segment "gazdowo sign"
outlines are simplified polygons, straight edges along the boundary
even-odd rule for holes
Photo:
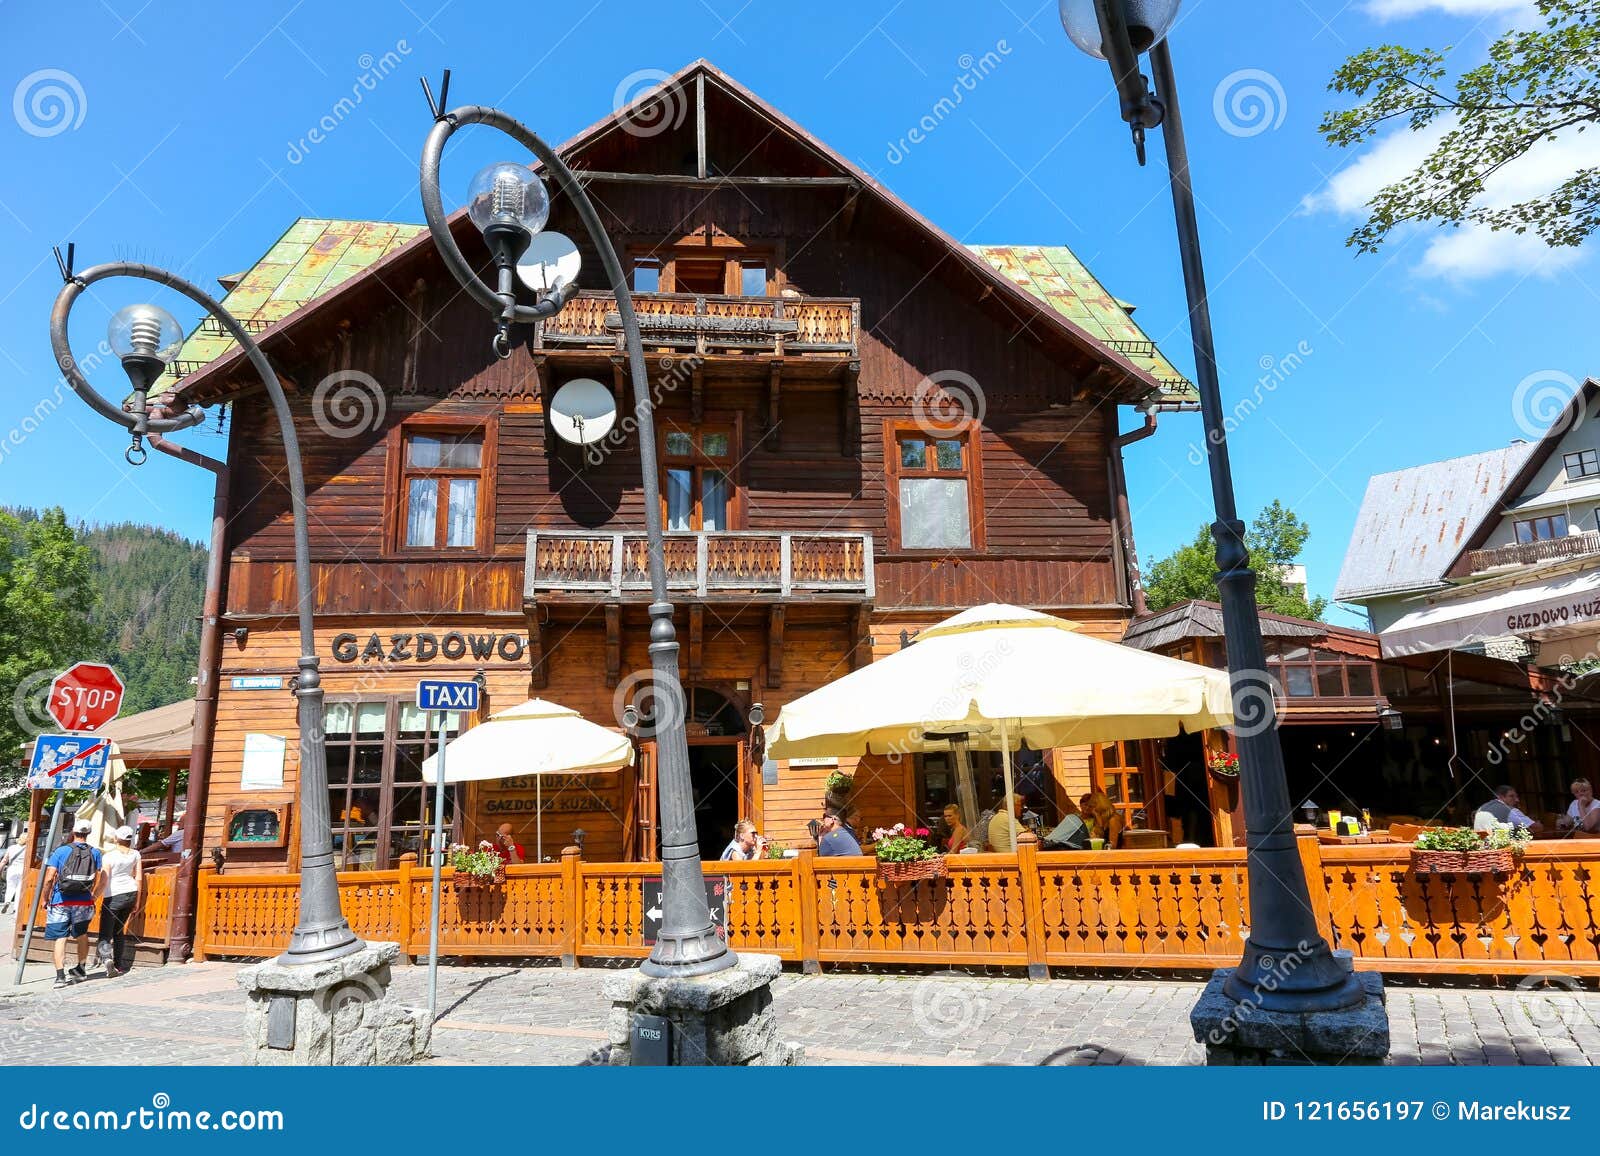
[[[517,633],[448,631],[440,634],[429,632],[380,634],[374,632],[363,639],[355,633],[340,633],[333,637],[330,650],[332,658],[339,663],[369,662],[414,663],[474,661],[480,662],[498,658],[507,662],[520,662],[526,653],[527,643],[525,637]]]

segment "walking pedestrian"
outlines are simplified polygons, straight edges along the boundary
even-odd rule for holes
[[[23,881],[25,849],[24,845],[19,841],[8,845],[0,859],[0,867],[3,867],[4,885],[4,898],[0,905],[0,911],[10,911],[16,908]]]
[[[52,944],[56,975],[54,987],[61,988],[85,979],[88,956],[88,931],[104,880],[101,852],[86,841],[93,825],[85,819],[75,822],[73,840],[57,848],[47,859],[44,887],[51,890],[44,938]],[[65,967],[66,940],[76,940],[78,962],[69,975]]]
[[[104,853],[105,895],[101,910],[100,941],[111,943],[111,955],[105,961],[107,979],[126,973],[132,968],[135,944],[127,929],[138,904],[142,882],[142,857],[133,848],[134,830],[125,825],[115,831],[117,846]]]

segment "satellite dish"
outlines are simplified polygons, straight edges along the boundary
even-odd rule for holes
[[[596,379],[578,378],[563,384],[551,400],[548,417],[552,428],[560,439],[575,445],[591,445],[601,440],[611,431],[616,419],[616,404],[611,392]]]
[[[575,280],[581,268],[581,255],[575,243],[568,237],[557,232],[542,232],[535,235],[519,262],[517,272],[524,284],[536,292],[553,291],[561,284]]]

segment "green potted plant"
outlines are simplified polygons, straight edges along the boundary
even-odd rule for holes
[[[889,884],[944,877],[949,873],[945,857],[931,840],[929,828],[909,827],[903,823],[897,823],[892,827],[875,829],[873,833],[878,878]]]
[[[1412,870],[1419,874],[1476,874],[1509,872],[1515,867],[1515,860],[1530,838],[1528,832],[1505,826],[1485,833],[1462,827],[1428,828],[1418,833],[1411,852]]]
[[[479,887],[503,884],[506,878],[506,864],[504,858],[494,844],[488,841],[481,841],[475,849],[463,844],[454,844],[450,847],[447,863],[455,872],[454,879],[456,888]]]

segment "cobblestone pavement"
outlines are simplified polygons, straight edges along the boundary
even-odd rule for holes
[[[1202,985],[1178,980],[1065,978],[1047,982],[955,975],[832,974],[808,977],[786,972],[774,989],[783,1036],[807,1047],[807,1062],[825,1064],[1103,1064],[1168,1065],[1198,1062],[1186,1019]],[[22,988],[0,987],[0,1063],[64,1063],[217,1064],[239,1061],[242,1002],[231,963],[139,970],[116,980],[94,979],[59,992],[49,989],[50,970],[35,965]],[[606,970],[491,964],[440,969],[441,1022],[434,1035],[434,1063],[581,1064],[602,1044],[606,1007],[599,992]],[[1393,986],[1388,994],[1395,1064],[1596,1064],[1600,1062],[1600,994]],[[395,989],[409,1004],[426,1002],[426,967],[396,969]]]

